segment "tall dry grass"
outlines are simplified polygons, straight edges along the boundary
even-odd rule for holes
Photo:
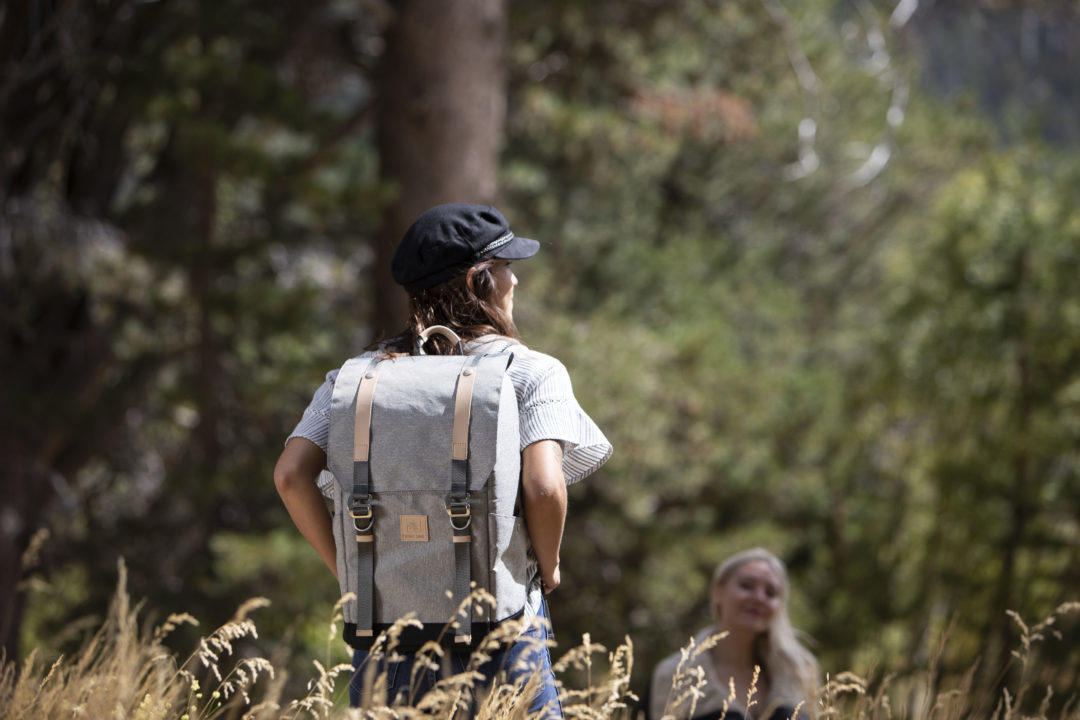
[[[529,688],[500,686],[482,694],[474,687],[476,674],[467,673],[444,680],[428,693],[412,698],[408,705],[386,705],[385,684],[373,677],[375,690],[361,709],[347,709],[347,684],[353,670],[347,663],[329,667],[315,659],[304,697],[286,698],[284,663],[238,654],[238,641],[257,637],[257,627],[248,614],[268,603],[259,597],[242,605],[231,620],[200,640],[186,658],[167,649],[163,642],[178,626],[198,623],[187,614],[172,615],[155,628],[139,624],[140,605],[132,604],[126,590],[126,572],[121,562],[118,588],[105,622],[77,655],[42,664],[34,650],[20,666],[6,661],[0,668],[0,720],[29,720],[69,718],[155,720],[262,720],[294,718],[446,719],[472,716],[484,720],[515,720],[528,717]],[[1014,684],[992,698],[978,696],[973,689],[974,669],[952,690],[933,692],[938,685],[936,663],[908,677],[888,676],[873,687],[866,679],[852,673],[839,673],[827,679],[813,713],[820,718],[947,720],[986,718],[993,720],[1080,719],[1075,696],[1050,716],[1052,694],[1034,684],[1040,644],[1055,633],[1055,625],[1062,616],[1080,612],[1080,603],[1066,603],[1037,625],[1027,626],[1018,615],[1013,617],[1021,632],[1021,644],[1014,654],[1018,670]],[[553,664],[565,712],[570,720],[635,717],[636,698],[630,690],[634,650],[629,638],[612,652],[585,636],[579,645],[563,653]],[[702,674],[688,670],[675,673],[669,708],[702,692]],[[516,634],[518,626],[508,625],[502,634],[475,651],[474,667]],[[393,658],[395,634],[410,622],[407,618],[385,636],[374,654]],[[688,660],[708,648],[691,643],[683,652]],[[440,650],[432,647],[427,662],[436,667]],[[340,603],[330,624],[332,636],[340,619]],[[1042,694],[1033,711],[1029,699]]]

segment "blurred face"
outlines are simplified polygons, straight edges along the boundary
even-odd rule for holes
[[[506,312],[508,317],[512,318],[514,289],[518,282],[517,278],[510,268],[511,262],[503,259],[496,259],[491,270],[495,284],[495,290],[492,302]]]
[[[720,621],[721,629],[733,632],[750,632],[757,634],[766,631],[782,604],[782,583],[780,577],[765,560],[751,560],[738,567],[722,585],[714,586],[712,593],[713,608]]]

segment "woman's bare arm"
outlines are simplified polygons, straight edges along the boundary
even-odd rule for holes
[[[278,460],[274,472],[275,485],[294,523],[332,572],[337,576],[336,552],[330,516],[321,492],[317,485],[318,476],[326,465],[326,454],[316,445],[305,438],[295,437],[289,440]]]
[[[539,565],[544,592],[549,593],[560,585],[559,555],[567,508],[567,493],[565,479],[562,468],[562,450],[558,442],[551,440],[542,440],[527,446],[522,454],[523,469],[524,511],[530,540]]]

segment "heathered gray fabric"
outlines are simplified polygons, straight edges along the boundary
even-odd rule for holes
[[[610,458],[612,447],[602,432],[577,403],[569,375],[562,363],[552,356],[518,345],[513,348],[515,359],[508,371],[518,399],[521,449],[537,441],[549,439],[559,441],[564,451],[563,469],[567,483],[572,484],[591,474]],[[325,381],[315,392],[301,419],[289,437],[304,437],[327,451],[331,399],[338,372],[336,368],[326,374]],[[477,352],[494,343],[505,343],[505,339],[491,336],[468,343],[466,352]],[[319,477],[319,486],[329,497],[334,480],[327,471]]]
[[[459,373],[469,359],[458,356],[386,358],[373,367],[378,370],[372,415],[370,460],[375,513],[375,623],[390,623],[413,611],[422,622],[444,624],[452,619],[457,606],[446,594],[454,589],[454,535],[445,508],[450,488],[454,395]],[[510,353],[482,357],[477,365],[469,432],[469,489],[472,508],[472,580],[496,598],[495,620],[501,620],[524,610],[528,580],[528,538],[515,511],[520,472],[517,401],[506,370]],[[328,440],[328,468],[336,479],[334,533],[339,550],[338,565],[342,592],[363,592],[354,573],[357,547],[345,501],[352,489],[355,394],[360,379],[373,363],[370,353],[346,363],[337,377],[332,396]],[[429,537],[427,542],[402,542],[399,519],[400,515],[426,515]],[[356,602],[345,603],[345,622],[356,622]],[[473,614],[476,621],[490,618],[478,610]]]
[[[604,464],[612,453],[612,447],[602,432],[577,403],[567,369],[556,358],[520,345],[513,345],[514,360],[506,372],[513,385],[518,407],[520,450],[539,440],[557,440],[564,450],[563,469],[567,485],[579,481]],[[326,374],[325,381],[316,391],[297,425],[289,437],[303,437],[320,447],[324,452],[328,449],[331,403],[339,370],[335,369]],[[524,619],[529,620],[538,613],[543,597],[537,564],[530,548],[526,577],[530,579]],[[506,345],[508,339],[489,335],[466,344],[466,353],[501,351]],[[335,541],[340,548],[347,538],[355,551],[351,520],[347,516],[343,527],[338,514],[335,518]],[[326,495],[332,496],[335,483],[333,475],[325,470],[317,482]],[[339,578],[343,576],[339,561]]]

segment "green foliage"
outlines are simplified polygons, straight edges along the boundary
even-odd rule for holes
[[[935,105],[908,84],[911,75],[891,41],[875,50],[870,34],[884,32],[886,17],[831,15],[829,2],[774,7],[776,3],[654,7],[647,22],[622,16],[618,43],[607,25],[577,23],[578,15],[522,9],[512,90],[517,98],[504,177],[516,224],[546,241],[545,252],[520,272],[519,323],[531,345],[558,355],[570,367],[580,401],[611,437],[617,452],[607,467],[572,494],[563,573],[574,589],[571,601],[552,600],[559,626],[610,642],[629,627],[643,653],[643,674],[707,619],[705,584],[713,566],[730,553],[760,543],[787,558],[793,578],[793,621],[810,633],[825,668],[898,668],[934,652],[925,639],[961,615],[951,669],[986,651],[988,675],[999,671],[1012,635],[1005,609],[1038,615],[1059,604],[1070,585],[1052,573],[1076,569],[1067,548],[1075,546],[1075,498],[1062,502],[1062,487],[1075,486],[1069,414],[1049,400],[1021,435],[1008,429],[1018,398],[1006,395],[990,413],[981,398],[1014,376],[1016,341],[1001,331],[1017,313],[1006,299],[954,292],[959,277],[972,272],[995,288],[1015,269],[1018,253],[1030,258],[1032,277],[1023,292],[1027,332],[1048,340],[1026,350],[1042,383],[1045,362],[1058,380],[1041,397],[1075,388],[1067,283],[1077,243],[1068,199],[1077,197],[1068,158],[1013,167],[1008,185],[988,129],[980,120]],[[1015,455],[1021,446],[1032,464],[1022,488],[1012,484]],[[817,79],[811,93],[790,62],[802,54]],[[994,186],[961,207],[958,190],[978,181]],[[965,243],[973,256],[949,273],[949,248]],[[1023,533],[1008,533],[1009,516],[1020,507],[1026,519]],[[809,149],[796,130],[810,118],[816,129]],[[869,161],[883,148],[889,160],[876,176]],[[941,395],[942,372],[952,379],[952,406]],[[1015,552],[1013,574],[1003,580],[1000,563]],[[590,14],[628,12],[592,2]],[[926,297],[919,315],[910,297]]]
[[[1080,163],[1036,147],[1023,147],[988,158],[977,167],[959,172],[942,190],[934,209],[935,227],[890,251],[887,266],[897,331],[893,368],[902,385],[903,412],[910,420],[907,440],[939,517],[949,519],[931,532],[936,551],[925,567],[932,580],[924,600],[941,604],[945,612],[960,617],[956,638],[960,653],[998,651],[1011,639],[1000,613],[1003,606],[1033,615],[1060,604],[1077,571],[1073,549],[1078,535],[1078,515],[1075,392],[1080,355],[1074,329],[1080,317],[1080,300],[1074,279],[1080,259],[1080,217],[1074,203],[1080,188]],[[949,581],[960,573],[962,585]]]
[[[334,615],[338,592],[337,582],[299,534],[290,526],[281,525],[263,535],[244,533],[221,533],[212,538],[211,545],[215,560],[215,573],[240,587],[251,588],[274,588],[273,610],[262,625],[267,644],[275,649],[283,638],[295,638],[296,646],[306,653],[314,653],[326,667],[351,661],[351,653],[340,638],[341,625],[330,622]]]
[[[938,105],[918,88],[908,36],[889,28],[889,8],[828,2],[677,3],[561,0],[510,4],[508,112],[500,204],[519,232],[544,241],[543,253],[518,266],[517,320],[528,344],[558,356],[570,370],[579,400],[614,442],[615,456],[601,472],[572,490],[561,590],[550,599],[560,639],[590,634],[610,647],[634,637],[638,691],[654,665],[707,621],[706,585],[713,566],[733,551],[764,544],[786,559],[792,576],[792,620],[809,634],[826,671],[850,668],[866,674],[925,666],[940,630],[955,628],[938,682],[945,687],[982,655],[984,683],[993,683],[1017,637],[1006,610],[1043,618],[1080,586],[1076,437],[1080,431],[1080,304],[1075,281],[1080,260],[1080,164],[1074,152],[1025,140],[1000,149],[987,122],[965,106]],[[271,463],[323,374],[369,341],[371,237],[388,192],[379,182],[375,133],[364,113],[379,55],[381,21],[346,3],[249,3],[196,3],[100,3],[77,11],[86,28],[50,87],[92,141],[72,146],[60,126],[46,125],[4,171],[3,328],[27,350],[25,367],[65,381],[49,385],[29,370],[9,389],[5,431],[28,456],[53,458],[69,488],[46,563],[65,591],[34,584],[25,644],[55,643],[53,629],[104,604],[116,554],[129,558],[133,594],[205,617],[254,594],[274,597],[261,619],[269,635],[323,658],[335,584],[284,515],[271,485]],[[1060,690],[1075,686],[1078,642],[1054,644],[1056,666],[1037,679]],[[70,308],[79,323],[48,325],[54,307]],[[15,73],[6,87],[38,86]]]
[[[28,441],[5,444],[33,464],[54,461],[52,485],[63,489],[52,514],[37,515],[52,493],[42,482],[36,503],[15,509],[26,522],[54,525],[45,563],[59,578],[81,571],[91,579],[78,595],[32,596],[25,639],[29,647],[63,627],[63,618],[99,609],[110,591],[102,579],[120,554],[130,562],[132,592],[162,607],[182,606],[198,615],[258,593],[250,585],[281,578],[232,573],[236,564],[213,562],[236,534],[263,534],[288,522],[272,485],[272,466],[278,450],[326,370],[367,339],[358,321],[369,302],[361,276],[371,258],[363,242],[380,202],[373,149],[365,137],[338,133],[364,99],[341,91],[356,79],[348,58],[310,44],[327,33],[351,31],[359,21],[333,13],[326,3],[104,3],[89,9],[60,4],[41,19],[37,44],[13,68],[4,91],[18,98],[21,82],[39,82],[29,69],[50,72],[61,101],[82,109],[85,132],[71,149],[45,131],[30,136],[17,178],[27,187],[3,186],[3,328],[8,346],[1,366],[17,380],[5,394],[3,428],[25,426]],[[335,585],[295,584],[296,604],[285,603],[274,631],[295,627],[304,643],[314,638],[310,623],[328,618]],[[55,46],[54,28],[76,20],[83,30],[74,41]],[[86,157],[96,160],[94,186],[79,183]],[[318,600],[327,607],[317,616],[304,615]],[[48,63],[50,51],[64,58],[59,67]],[[5,113],[5,129],[22,127]],[[116,150],[105,157],[92,154],[105,146]],[[69,316],[40,311],[60,306]]]

